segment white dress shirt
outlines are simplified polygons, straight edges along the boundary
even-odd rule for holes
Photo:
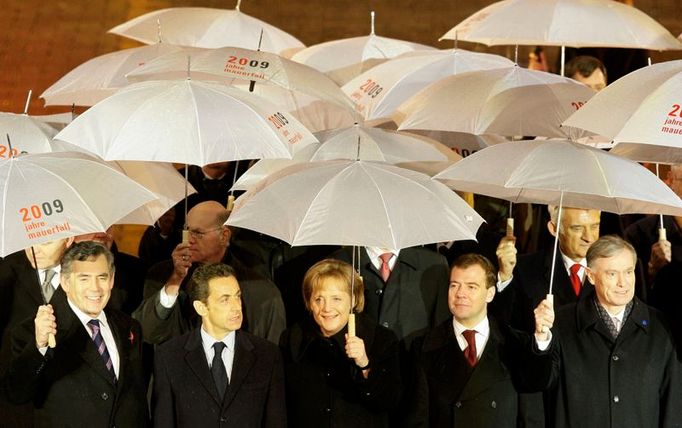
[[[392,253],[393,255],[388,263],[391,271],[392,271],[397,261],[400,250],[387,249],[383,248],[375,247],[365,247],[368,256],[371,262],[377,270],[381,270],[382,261],[380,256],[385,253]]]
[[[460,348],[463,352],[468,347],[468,343],[463,334],[464,330],[475,330],[476,333],[474,337],[475,339],[477,355],[477,360],[480,358],[487,342],[490,332],[490,327],[488,318],[486,317],[472,328],[466,327],[453,318],[453,325],[456,338]]]
[[[41,286],[45,280],[47,270],[52,270],[56,273],[51,280],[52,287],[56,290],[60,283],[60,277],[61,267],[58,263],[56,266],[46,269],[39,269],[40,282]]]
[[[228,383],[231,376],[234,358],[235,344],[236,332],[233,331],[229,333],[221,340],[226,346],[222,353],[221,357],[228,377]],[[200,329],[202,345],[209,369],[211,368],[214,355],[215,352],[213,346],[218,341],[207,333],[202,326]]]
[[[569,258],[559,251],[560,256],[561,255],[564,266],[570,279],[570,269],[576,262]],[[498,278],[496,286],[497,292],[501,292],[510,284],[513,279],[513,275],[506,281],[501,281],[499,272],[497,278]],[[582,284],[586,273],[586,259],[584,258],[578,262],[583,267],[577,272]]]

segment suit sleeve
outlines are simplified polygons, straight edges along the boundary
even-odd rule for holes
[[[52,352],[50,348],[44,357],[35,346],[34,322],[32,318],[16,326],[12,332],[12,358],[9,368],[2,381],[3,393],[11,403],[22,404],[32,401],[39,390],[44,373],[51,359]]]
[[[156,350],[154,361],[154,379],[152,399],[152,422],[154,427],[172,427],[176,426],[175,415],[174,409],[175,405],[171,385],[169,379],[169,374],[163,357],[164,353],[163,350]]]
[[[273,367],[264,416],[262,424],[263,428],[284,428],[287,426],[286,419],[285,386],[283,365],[281,353],[278,348],[273,346],[274,357],[273,360]]]
[[[362,376],[361,371],[357,370],[356,378],[361,400],[365,402],[369,408],[384,411],[390,411],[395,409],[399,402],[402,394],[402,381],[398,341],[394,333],[386,329],[377,328],[375,342],[369,351],[370,369],[367,380]]]

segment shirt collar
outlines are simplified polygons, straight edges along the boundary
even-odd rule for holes
[[[217,340],[207,333],[202,325],[200,331],[202,342],[203,347],[206,355],[209,355],[208,351],[212,349],[214,343],[219,341],[223,342],[226,346],[228,350],[234,352],[235,345],[236,331],[232,331],[220,340]]]
[[[75,314],[84,326],[87,326],[88,322],[93,319],[97,319],[104,327],[108,327],[108,324],[106,315],[103,310],[97,317],[93,317],[85,313],[81,310],[67,297],[67,301],[70,307]]]
[[[477,324],[472,328],[466,327],[460,323],[453,317],[453,324],[455,333],[459,336],[462,335],[463,331],[468,330],[475,330],[477,334],[481,334],[484,337],[488,337],[490,332],[490,326],[488,318],[486,316]]]
[[[579,274],[587,267],[586,258],[582,258],[581,260],[577,262],[565,255],[560,251],[560,252],[564,266],[565,266],[566,270],[570,272],[570,269],[574,264],[579,263],[582,267],[580,272],[579,270]]]
[[[391,249],[376,247],[365,247],[366,252],[369,257],[371,262],[375,267],[380,268],[382,263],[379,255],[389,252],[393,254],[393,257],[389,261],[389,265],[392,270],[397,260],[400,250],[398,249]]]

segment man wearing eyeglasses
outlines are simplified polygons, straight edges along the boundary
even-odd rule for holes
[[[231,266],[236,270],[240,278],[245,316],[244,329],[255,335],[277,343],[280,335],[286,326],[284,306],[279,290],[272,282],[258,274],[235,258],[229,250],[231,231],[224,224],[230,213],[219,203],[212,200],[198,204],[187,213],[187,225],[189,232],[189,242],[178,244],[172,254],[171,259],[153,265],[148,271],[145,283],[143,302],[133,315],[142,325],[145,341],[154,344],[159,344],[185,333],[193,328],[199,320],[191,305],[186,290],[186,284],[195,268],[202,264],[222,262]]]

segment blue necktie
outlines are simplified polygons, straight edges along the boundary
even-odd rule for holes
[[[100,327],[99,320],[95,319],[91,319],[88,323],[92,331],[92,338],[98,351],[106,366],[106,367],[110,372],[116,381],[116,376],[113,367],[113,363],[105,343],[102,335],[100,331]]]

